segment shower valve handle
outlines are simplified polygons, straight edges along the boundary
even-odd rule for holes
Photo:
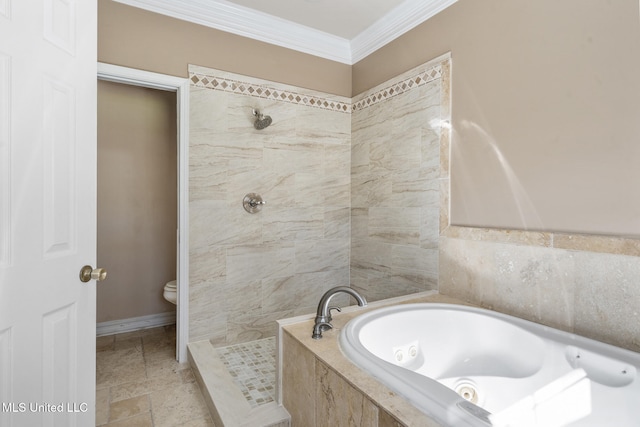
[[[243,206],[246,211],[253,214],[259,212],[266,203],[259,194],[255,193],[250,193],[244,196],[243,202]]]

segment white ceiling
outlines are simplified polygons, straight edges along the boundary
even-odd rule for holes
[[[431,17],[458,0],[114,0],[122,3],[273,44],[344,63],[353,64]]]
[[[346,39],[352,39],[403,2],[405,0],[267,0],[229,0],[230,2],[310,27]]]

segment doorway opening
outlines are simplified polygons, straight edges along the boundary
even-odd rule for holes
[[[182,363],[187,361],[189,284],[188,283],[188,105],[189,83],[186,79],[107,64],[98,63],[98,80],[136,86],[142,88],[155,89],[175,93],[175,107],[176,117],[175,128],[177,147],[177,185],[173,183],[177,189],[177,218],[175,279],[177,283],[176,336],[176,359]],[[150,273],[144,269],[136,273],[141,277]],[[141,323],[140,330],[146,326]]]

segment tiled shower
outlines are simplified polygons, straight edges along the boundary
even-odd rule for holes
[[[349,284],[350,210],[350,99],[343,98],[191,65],[190,170],[190,342],[208,338],[217,347],[275,336],[275,320],[313,311],[321,294],[332,287]],[[267,202],[260,212],[251,215],[243,209],[242,202],[247,193],[257,193]],[[273,123],[265,130],[254,129],[254,108],[272,117]]]
[[[201,67],[190,66],[191,91],[190,122],[190,341],[209,340],[243,394],[252,405],[271,400],[274,372],[260,362],[271,359],[264,354],[272,351],[277,319],[314,312],[324,291],[340,285],[353,285],[371,301],[437,288],[439,211],[441,105],[443,68],[447,72],[447,56],[416,68],[351,99]],[[241,207],[244,195],[257,192],[266,202],[259,213],[249,214]],[[254,109],[272,117],[272,125],[260,131],[254,128]]]

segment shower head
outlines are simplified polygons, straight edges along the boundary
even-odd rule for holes
[[[272,121],[271,117],[267,115],[264,115],[258,110],[253,109],[253,114],[256,118],[254,122],[254,126],[257,130],[261,130],[269,126],[272,122]]]

